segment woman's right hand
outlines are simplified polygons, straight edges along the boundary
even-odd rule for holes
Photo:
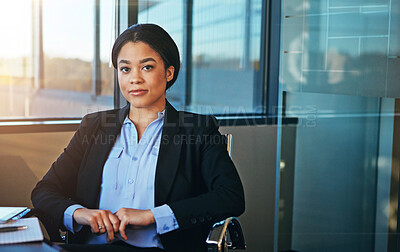
[[[119,221],[118,217],[113,214],[108,210],[89,209],[85,208],[78,208],[73,214],[73,218],[78,224],[90,226],[93,233],[100,234],[107,232],[107,237],[110,242],[114,239],[114,233],[118,232],[119,228],[120,221]]]

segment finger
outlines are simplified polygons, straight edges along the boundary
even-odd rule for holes
[[[102,217],[103,217],[103,221],[105,225],[105,230],[103,231],[107,232],[107,236],[110,241],[112,241],[114,238],[114,233],[113,226],[109,219],[109,214],[107,212],[103,212]]]
[[[91,229],[92,232],[95,233],[99,233],[99,228],[100,224],[99,223],[98,225],[99,221],[95,216],[91,216],[89,220],[90,225]]]
[[[96,233],[101,234],[102,234],[106,232],[107,231],[106,228],[106,224],[105,226],[104,222],[99,222],[98,227],[98,232]]]
[[[122,213],[123,209],[119,209],[118,211],[113,214],[116,216],[120,221],[123,215]]]
[[[114,233],[112,238],[111,236],[110,238],[109,233],[108,231],[106,234],[106,241],[109,243],[111,243],[114,239],[116,237]]]
[[[104,224],[99,224],[95,223],[97,224],[90,225],[92,233],[99,234],[104,233],[105,228]]]
[[[117,216],[114,215],[110,213],[109,218],[111,223],[113,227],[114,232],[118,232],[119,230],[120,221]]]
[[[119,228],[119,232],[121,236],[124,240],[127,240],[127,237],[125,233],[125,228],[127,224],[127,222],[122,221],[120,224]]]
[[[106,228],[105,224],[103,220],[102,214],[100,211],[97,216],[96,214],[97,224],[97,228],[98,232],[95,232],[100,235],[101,234],[105,233],[106,232]]]

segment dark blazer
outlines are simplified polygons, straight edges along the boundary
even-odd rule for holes
[[[205,240],[209,229],[212,224],[229,216],[238,216],[243,213],[245,208],[243,187],[237,172],[227,153],[224,139],[218,131],[217,121],[214,117],[185,112],[177,111],[167,102],[159,153],[156,170],[155,187],[155,206],[167,204],[171,207],[179,225],[179,229],[160,236],[166,251],[205,251]],[[70,142],[58,159],[53,163],[50,169],[41,181],[37,184],[32,193],[32,200],[34,207],[47,213],[63,228],[63,218],[64,212],[70,205],[78,203],[88,208],[98,209],[99,195],[102,178],[102,170],[109,153],[121,129],[122,124],[129,111],[129,103],[125,108],[89,114],[85,116]],[[85,227],[72,238],[76,242],[83,242],[90,233],[89,227]]]

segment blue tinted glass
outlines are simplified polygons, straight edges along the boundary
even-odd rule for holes
[[[382,97],[400,97],[400,91],[391,80],[398,76],[398,71],[393,71],[397,63],[391,59],[397,58],[399,54],[399,27],[396,22],[399,18],[399,1],[380,0],[358,1],[324,1],[308,0],[306,1],[283,1],[283,9],[282,50],[283,52],[281,66],[282,72],[281,79],[282,87],[288,91],[301,91],[323,93],[359,95]]]
[[[278,251],[327,252],[371,252],[390,251],[390,233],[396,233],[397,189],[394,198],[390,190],[391,181],[398,180],[398,174],[392,179],[392,164],[398,162],[393,152],[397,137],[394,132],[395,98],[400,96],[399,53],[399,0],[294,0],[282,1],[280,83],[284,107],[281,112],[287,116],[298,118],[298,124],[291,127],[281,127],[280,165],[277,169],[280,175]]]
[[[223,114],[230,113],[254,113],[261,104],[254,104],[255,96],[263,91],[255,89],[255,82],[260,81],[258,77],[260,73],[261,13],[262,1],[247,1],[243,0],[227,1],[219,1],[203,0],[201,1],[194,1],[193,12],[192,73],[192,82],[190,110],[205,113]]]
[[[182,59],[184,50],[184,0],[175,0],[157,1],[139,0],[139,8],[138,23],[154,23],[159,25],[165,29],[171,36],[177,45]],[[184,74],[186,67],[186,63],[181,60],[182,64],[178,78],[172,87],[167,92],[167,99],[177,108],[183,107],[185,103],[185,78]]]
[[[260,70],[261,24],[261,11],[263,1],[259,0],[212,1],[206,0],[193,1],[192,12],[186,13],[187,1],[179,0],[153,1],[141,0],[139,4],[139,23],[148,22],[158,24],[167,30],[178,45],[182,60],[182,67],[177,81],[167,92],[168,99],[177,107],[183,107],[191,111],[208,114],[245,113],[259,112],[262,100],[254,97],[261,97],[262,89],[256,90],[255,86],[259,87],[262,80]],[[186,15],[192,15],[192,24],[187,23]],[[187,40],[188,36],[187,31],[191,32],[192,40]],[[186,55],[187,51],[191,51],[191,55]]]

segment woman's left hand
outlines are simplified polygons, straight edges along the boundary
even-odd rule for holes
[[[127,237],[125,233],[125,229],[127,225],[132,225],[134,229],[136,227],[141,227],[149,225],[156,222],[155,221],[153,214],[151,210],[143,210],[128,208],[121,208],[114,214],[120,219],[119,232],[123,239],[127,240]]]

